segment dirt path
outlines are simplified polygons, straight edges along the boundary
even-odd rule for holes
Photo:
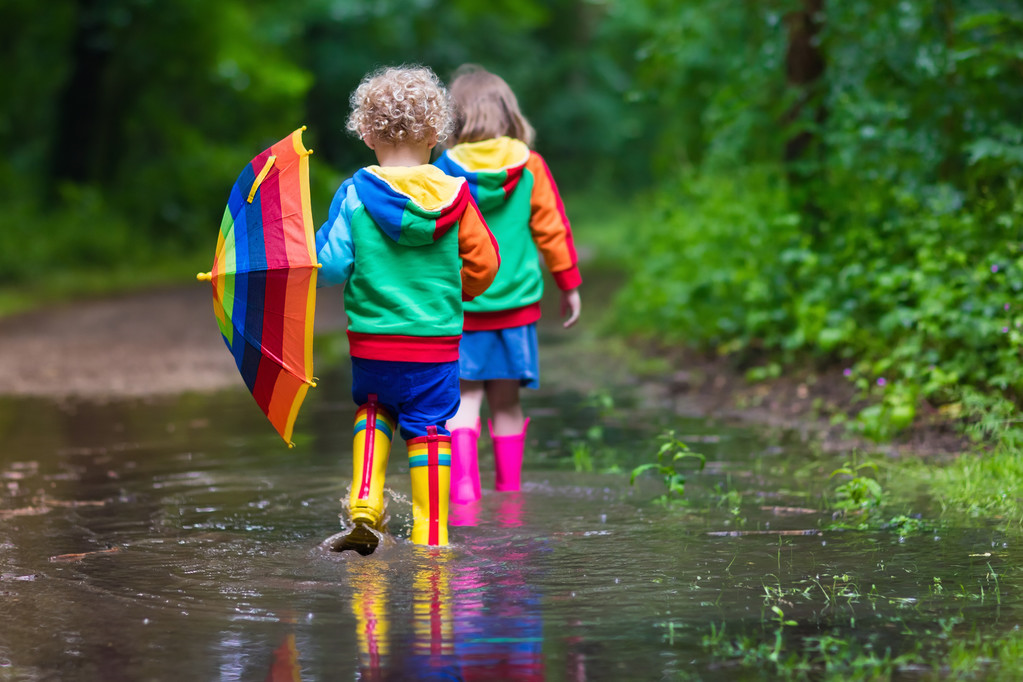
[[[197,285],[69,305],[0,319],[0,394],[100,399],[214,390],[238,385],[240,377],[216,327],[208,285]],[[340,311],[331,315],[330,309],[317,311],[317,331],[336,327],[340,322]]]

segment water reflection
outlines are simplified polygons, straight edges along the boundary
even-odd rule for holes
[[[301,671],[298,659],[299,655],[296,642],[296,637],[293,631],[289,631],[280,644],[273,652],[273,661],[269,672],[266,678],[266,682],[302,682]],[[285,617],[283,621],[290,624],[294,622],[291,617]]]
[[[499,534],[480,537],[454,548],[432,548],[397,544],[366,557],[347,552],[336,563],[341,566],[354,628],[350,641],[357,643],[356,679],[378,682],[393,680],[483,680],[538,681],[546,679],[541,592],[529,577],[541,554],[549,551],[542,542],[528,546],[511,537]],[[288,682],[316,679],[302,672],[301,657],[291,619],[281,619],[286,628],[272,655],[267,682]],[[566,679],[585,680],[585,668],[578,656],[571,662],[575,672]],[[503,518],[515,518],[508,510],[521,509],[521,501],[510,497]],[[308,654],[312,659],[323,653],[314,650]]]
[[[458,615],[458,634],[455,645],[456,654],[463,670],[469,672],[465,679],[510,680],[544,680],[543,631],[539,592],[531,586],[522,569],[531,558],[521,550],[509,549],[500,553],[499,562],[504,569],[494,576],[490,585],[484,585],[478,575],[471,571],[461,571],[458,577],[459,587],[455,601]]]
[[[373,680],[380,679],[380,672],[388,667],[390,618],[388,606],[388,581],[386,561],[372,559],[363,561],[352,560],[348,564],[348,576],[353,589],[351,605],[356,621],[356,640],[358,644],[359,668],[364,679]]]
[[[516,569],[529,559],[525,552],[507,548],[479,545],[465,547],[463,552],[415,547],[411,576],[389,565],[387,559],[375,558],[348,561],[348,571],[353,589],[351,606],[356,622],[361,680],[544,680],[541,621],[539,592],[529,586],[522,571]],[[411,589],[405,604],[396,603],[394,584],[410,579]],[[411,627],[391,625],[393,618],[408,617]]]

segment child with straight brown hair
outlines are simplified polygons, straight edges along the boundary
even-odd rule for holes
[[[467,179],[472,193],[499,245],[502,265],[489,290],[465,305],[465,319],[459,359],[461,403],[457,413],[447,424],[452,436],[451,501],[462,504],[481,498],[477,451],[482,403],[486,400],[491,414],[489,429],[495,456],[495,490],[519,491],[523,453],[529,419],[524,416],[519,395],[521,387],[539,387],[539,364],[536,324],[540,317],[543,282],[539,259],[541,255],[561,293],[561,311],[566,329],[578,320],[581,305],[579,291],[581,281],[571,228],[553,178],[543,158],[531,149],[535,131],[521,112],[515,94],[502,78],[477,65],[465,65],[457,70],[450,89],[455,108],[454,144],[435,162],[446,174]]]

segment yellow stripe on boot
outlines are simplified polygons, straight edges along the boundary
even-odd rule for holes
[[[448,544],[448,510],[450,487],[451,441],[450,436],[437,435],[435,427],[429,427],[427,436],[415,438],[408,441],[409,464],[412,483],[413,511],[413,527],[411,535],[412,542],[419,545],[444,546]]]
[[[349,501],[350,516],[353,523],[360,522],[375,528],[380,528],[384,510],[383,490],[391,443],[395,426],[394,418],[376,402],[376,395],[371,395],[368,403],[359,408],[355,420],[355,431],[353,445],[353,476]]]

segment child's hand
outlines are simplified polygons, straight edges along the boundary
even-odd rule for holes
[[[561,292],[561,299],[560,312],[562,317],[567,317],[562,326],[567,329],[575,324],[579,317],[581,309],[581,300],[578,287],[570,290]]]

